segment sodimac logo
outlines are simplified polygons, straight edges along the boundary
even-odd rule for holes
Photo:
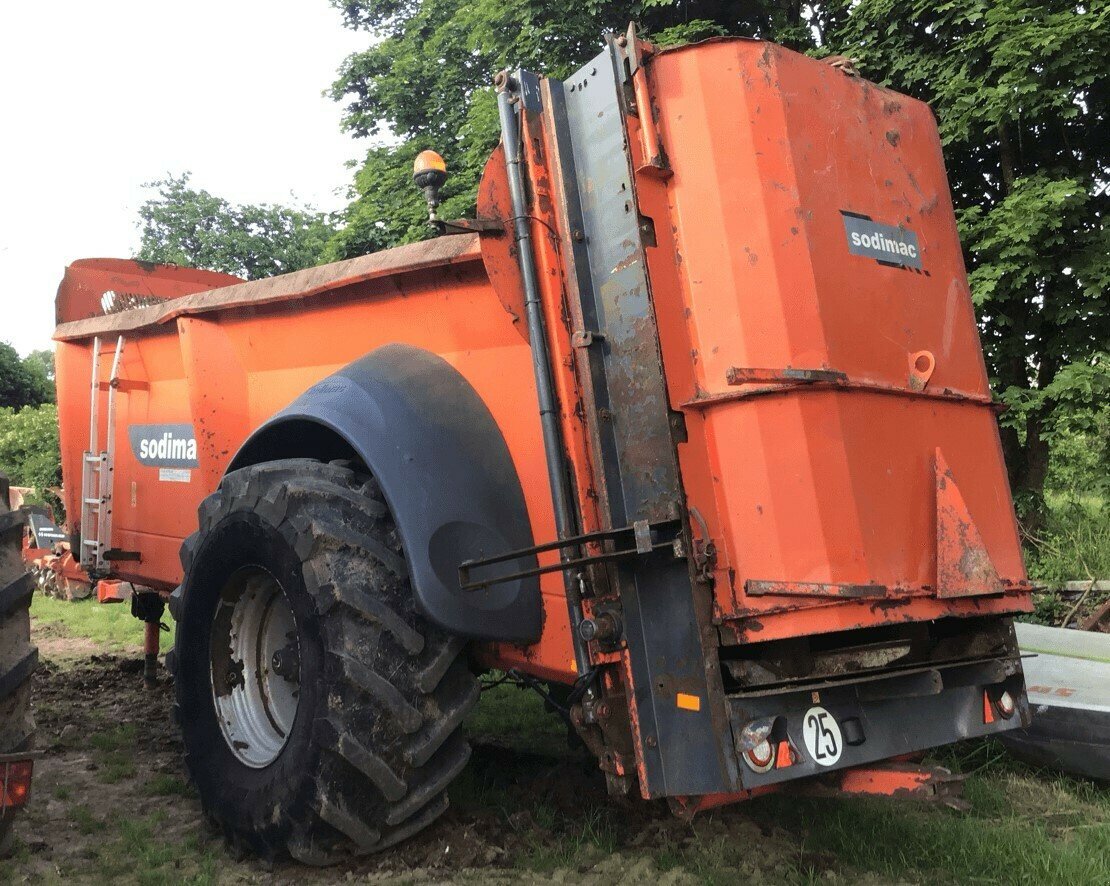
[[[132,452],[141,464],[156,467],[191,468],[200,466],[197,457],[197,447],[194,430],[192,424],[157,424],[153,425],[130,425],[128,431]]]
[[[841,210],[849,253],[874,258],[878,263],[921,270],[922,266],[919,243],[915,232],[905,227],[888,225],[877,222],[864,215]]]

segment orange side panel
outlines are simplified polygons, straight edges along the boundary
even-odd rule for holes
[[[400,341],[438,353],[464,375],[487,404],[504,434],[524,487],[535,540],[546,541],[555,536],[545,469],[529,350],[515,323],[490,286],[477,250],[451,268],[416,269],[374,280],[334,286],[317,295],[261,304],[240,303],[126,331],[117,404],[115,492],[113,545],[142,553],[141,563],[119,563],[120,577],[167,590],[181,579],[178,551],[183,538],[195,530],[198,505],[216,486],[227,464],[250,432],[322,378],[381,345]],[[91,338],[59,342],[57,362],[64,473],[71,532],[79,512],[81,454],[88,444]],[[551,574],[540,581],[546,613],[543,641],[530,648],[506,647],[497,652],[503,666],[521,666],[543,677],[568,681],[574,678],[567,612],[560,575]],[[199,468],[169,471],[142,465],[131,450],[127,435],[128,425],[193,423]],[[107,378],[115,345],[114,333],[101,338],[100,375]],[[103,445],[107,427],[102,393],[100,440]]]
[[[705,519],[718,548],[715,613],[743,640],[772,639],[903,619],[1027,608],[1025,573],[935,122],[927,106],[775,45],[732,39],[660,54],[648,66],[658,127],[673,176],[642,167],[637,183],[641,212],[653,220],[659,248],[647,250],[672,406],[686,414],[689,442],[678,447],[688,500]],[[981,557],[998,571],[991,595],[971,601],[959,586],[939,602],[934,456],[942,449],[977,533]],[[851,253],[846,218],[862,218],[916,235],[920,269]],[[878,588],[881,599],[850,599]]]

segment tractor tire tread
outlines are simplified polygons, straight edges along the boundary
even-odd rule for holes
[[[34,722],[31,709],[31,680],[38,666],[38,651],[31,641],[29,611],[35,585],[34,577],[27,572],[22,553],[23,529],[26,519],[25,511],[9,509],[7,478],[0,473],[0,754],[19,753],[33,749],[35,741]],[[0,820],[0,857],[10,847],[12,840],[11,828],[15,817],[9,815]]]
[[[377,481],[369,474],[353,465],[297,459],[272,462],[231,472],[199,510],[200,528],[182,554],[183,565],[203,556],[203,538],[229,513],[249,510],[271,525],[297,555],[323,643],[326,691],[317,708],[311,736],[319,751],[308,802],[281,810],[289,825],[266,835],[238,833],[234,837],[261,852],[287,853],[307,864],[322,865],[390,847],[431,824],[447,807],[446,789],[466,765],[471,753],[460,724],[479,699],[479,686],[467,663],[466,643],[426,621],[417,609],[397,531]],[[228,830],[221,808],[201,794],[206,812]],[[186,573],[180,605],[187,606],[189,577]],[[186,767],[199,765],[187,751]]]
[[[355,768],[364,774],[385,797],[392,802],[396,802],[405,797],[408,790],[407,785],[387,763],[360,742],[348,732],[341,732],[342,727],[334,723],[330,724],[335,737],[332,749]]]
[[[0,702],[13,694],[25,684],[38,667],[38,652],[36,648],[32,647],[17,661],[5,669],[0,675]]]
[[[29,572],[16,578],[0,589],[0,622],[13,614],[18,614],[17,611],[26,609],[30,604],[35,586],[35,577]]]
[[[22,510],[10,511],[0,512],[0,539],[9,534],[17,535],[16,530],[18,530],[18,537],[22,539],[22,529],[26,521],[26,517]]]

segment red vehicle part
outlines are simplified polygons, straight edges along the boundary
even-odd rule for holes
[[[445,225],[459,234],[280,277],[201,291],[103,316],[70,317],[56,329],[63,470],[72,515],[86,442],[92,364],[103,379],[119,354],[115,425],[97,430],[120,441],[113,470],[111,577],[168,592],[182,580],[181,543],[197,526],[194,514],[228,471],[312,458],[374,473],[404,548],[418,609],[440,629],[471,638],[474,662],[572,686],[570,716],[617,792],[631,789],[696,810],[818,775],[851,791],[898,792],[920,776],[877,774],[876,762],[965,737],[1007,730],[1029,716],[1010,617],[1032,607],[934,119],[926,106],[783,48],[748,40],[719,40],[660,53],[628,34],[563,83],[518,71],[497,78],[503,141],[486,166],[475,220]],[[253,479],[238,497],[280,517],[288,503]],[[146,278],[200,286],[154,266]],[[351,824],[344,832],[365,849],[377,842]],[[105,280],[86,285],[85,306]],[[293,660],[280,648],[274,671]],[[217,530],[210,499],[204,525]]]
[[[29,802],[33,770],[33,755],[0,755],[0,817],[22,808]]]
[[[965,776],[957,775],[942,767],[926,766],[910,763],[889,761],[882,764],[847,769],[819,778],[794,782],[781,789],[786,792],[800,795],[817,796],[851,795],[901,798],[940,803],[956,808],[966,808],[966,802],[962,800],[962,787]],[[702,795],[696,798],[679,798],[672,802],[676,815],[690,822],[698,813],[743,801],[772,791],[774,789],[758,789],[742,793]]]
[[[193,293],[241,282],[240,278],[227,274],[190,268],[121,259],[93,258],[76,261],[68,266],[56,296],[56,323],[62,323],[100,316],[112,312],[181,297]]]
[[[92,593],[92,580],[76,561],[68,547],[68,543],[62,543],[53,550],[34,548],[25,548],[25,561],[35,576],[39,587],[46,595],[68,600],[86,599]]]

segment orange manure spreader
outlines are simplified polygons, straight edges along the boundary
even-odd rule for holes
[[[945,774],[906,761],[921,749],[1017,727],[1029,716],[1011,617],[1031,606],[988,384],[934,120],[926,105],[774,44],[735,38],[658,51],[629,30],[565,82],[515,70],[496,77],[503,140],[487,162],[475,219],[436,220],[442,161],[425,154],[416,169],[440,237],[254,283],[180,268],[96,259],[71,265],[58,293],[57,366],[62,447],[72,555],[108,598],[116,581],[134,583],[133,611],[156,629],[165,596],[178,626],[171,664],[189,772],[209,813],[237,843],[319,864],[394,845],[439,817],[470,752],[460,725],[479,697],[478,673],[493,668],[560,691],[549,694],[597,758],[611,792],[666,799],[682,815],[777,790],[941,794]]]

